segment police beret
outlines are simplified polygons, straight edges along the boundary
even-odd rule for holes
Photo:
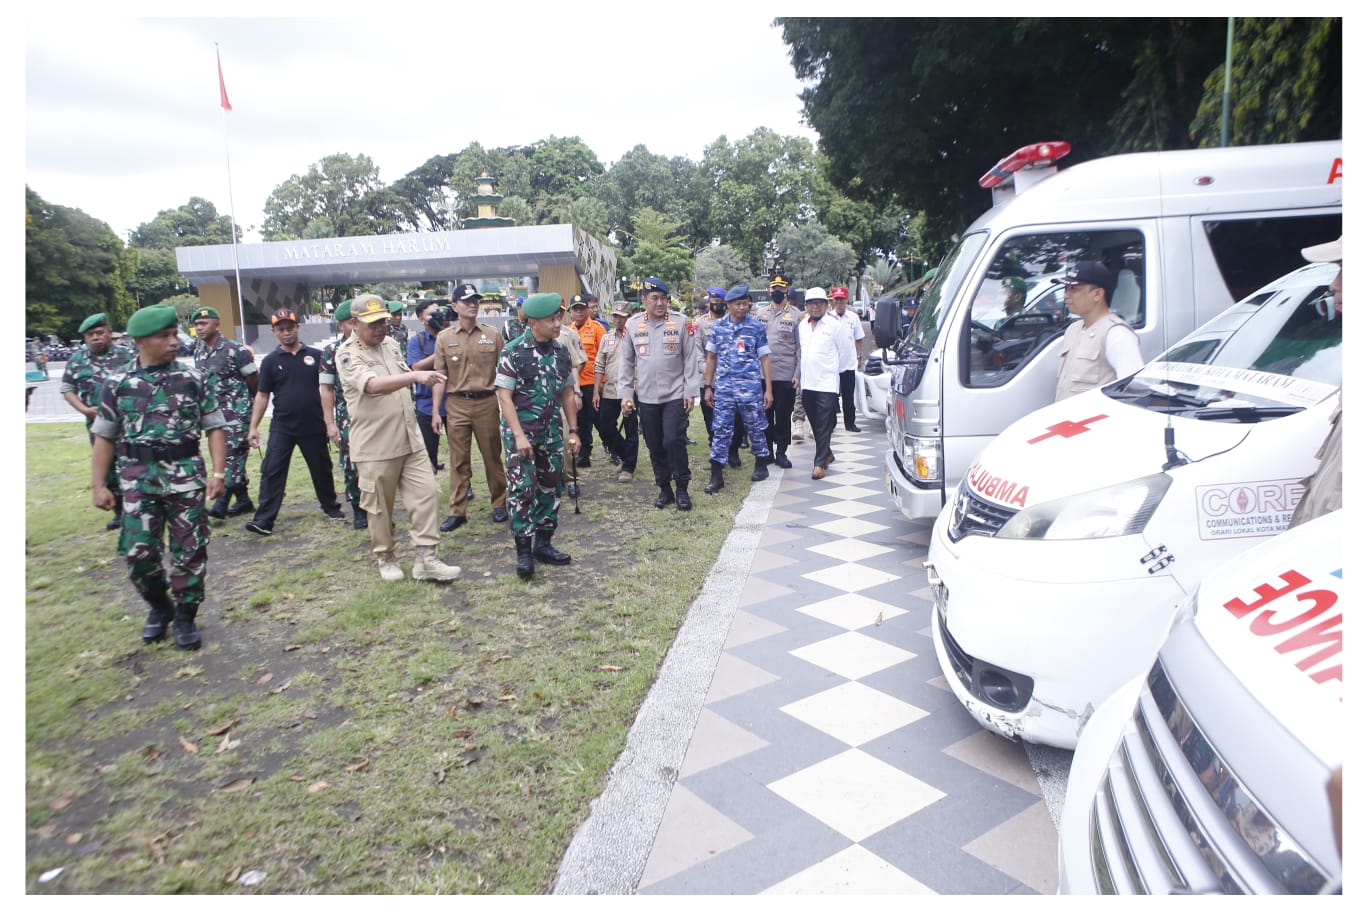
[[[710,296],[723,297],[727,294],[726,290],[720,287],[709,287],[706,293]]]
[[[543,318],[552,316],[563,309],[561,296],[556,293],[538,293],[527,297],[523,306],[523,314],[531,319]]]
[[[96,313],[86,318],[79,326],[78,333],[82,335],[88,331],[102,325],[108,326],[109,324],[106,313]]]
[[[334,313],[334,319],[340,322],[352,319],[352,299],[346,299],[336,309]]]
[[[387,301],[385,303],[389,312],[393,314],[402,312],[404,308],[402,301]]]
[[[192,313],[190,318],[191,322],[206,318],[215,319],[221,319],[218,313],[214,308],[206,306],[199,307]]]
[[[669,296],[669,287],[663,280],[657,277],[648,277],[643,280],[643,285],[642,294],[652,291],[660,291]]]
[[[175,309],[168,305],[157,304],[142,308],[135,312],[130,318],[127,325],[127,334],[135,339],[149,336],[177,325],[177,317]]]
[[[747,285],[743,284],[738,284],[725,293],[725,299],[727,303],[741,299],[751,299],[751,294]]]

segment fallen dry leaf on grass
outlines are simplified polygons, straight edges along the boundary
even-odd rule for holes
[[[179,742],[185,752],[192,754],[196,754],[199,752],[199,748],[192,742],[188,740],[183,736],[178,736]]]
[[[287,681],[276,687],[268,689],[266,693],[274,695],[281,693],[289,688],[291,681]]]
[[[344,770],[348,772],[357,772],[365,769],[369,766],[370,762],[367,758],[367,760],[363,760],[351,765],[344,766]]]
[[[282,648],[284,652],[289,652],[298,650],[304,648],[299,644],[288,644]]]
[[[325,781],[321,780],[310,784],[307,788],[308,793],[317,793],[330,788],[330,784]]]
[[[237,778],[216,788],[216,791],[228,793],[237,792],[249,787],[254,781],[254,777]]]
[[[215,753],[221,753],[233,749],[240,744],[240,740],[230,740],[229,736],[224,735]]]
[[[263,685],[269,682],[273,679],[273,673],[268,672],[261,676],[255,683],[258,685]]]
[[[472,737],[474,733],[470,730],[463,730],[465,729],[454,732],[454,737],[462,739],[466,739]]]
[[[597,666],[597,670],[605,672],[616,672],[624,670],[622,666],[601,664]]]
[[[48,806],[51,811],[59,811],[70,805],[74,800],[75,796],[73,792],[67,792],[62,795],[52,800]]]
[[[215,728],[208,731],[208,734],[212,736],[217,736],[225,734],[236,724],[241,720],[238,718],[234,718],[229,721]]]

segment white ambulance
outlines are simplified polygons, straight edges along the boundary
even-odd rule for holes
[[[1149,670],[1120,689],[1101,706],[1084,731],[1074,755],[1060,825],[1059,892],[1076,894],[1327,893],[1340,891],[1342,864],[1327,785],[1332,772],[1343,765],[1348,718],[1343,706],[1341,511],[1337,510],[1254,547],[1207,577],[1187,603]]]
[[[1051,142],[1024,147],[998,163],[979,183],[993,189],[995,205],[972,224],[939,266],[906,337],[898,343],[901,317],[893,307],[876,310],[874,333],[878,345],[889,349],[886,483],[901,512],[913,519],[935,518],[979,451],[1008,424],[1053,400],[1061,335],[1069,318],[1059,288],[1046,280],[1082,260],[1102,261],[1119,277],[1110,305],[1136,329],[1144,360],[1150,360],[1239,299],[1301,264],[1299,249],[1341,235],[1342,153],[1339,141],[1119,155],[1055,169],[1068,144]],[[1005,319],[1004,303],[1015,278],[1031,287],[1027,310]]]
[[[1286,528],[1340,398],[1342,321],[1325,295],[1339,267],[1332,263],[1304,266],[1246,298],[1125,380],[1053,403],[1012,424],[982,451],[933,527],[926,566],[936,609],[932,640],[950,688],[983,726],[1009,737],[1071,749],[1096,706],[1146,666],[1162,641],[1175,609],[1206,573],[1238,553]]]

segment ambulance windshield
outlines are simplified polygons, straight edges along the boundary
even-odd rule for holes
[[[1334,393],[1341,386],[1342,321],[1325,291],[1339,268],[1338,264],[1318,264],[1300,268],[1236,304],[1186,337],[1127,381],[1107,389],[1108,395],[1161,411],[1244,420],[1272,417],[1312,405]]]
[[[936,277],[924,291],[917,310],[899,353],[905,354],[912,350],[929,351],[949,316],[949,310],[966,275],[989,237],[985,230],[967,235],[947,255],[938,267]]]

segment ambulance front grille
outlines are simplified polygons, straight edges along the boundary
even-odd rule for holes
[[[1002,526],[1018,511],[991,503],[977,496],[965,485],[961,485],[956,494],[950,522],[948,526],[948,535],[952,541],[958,541],[968,535],[995,536]]]

